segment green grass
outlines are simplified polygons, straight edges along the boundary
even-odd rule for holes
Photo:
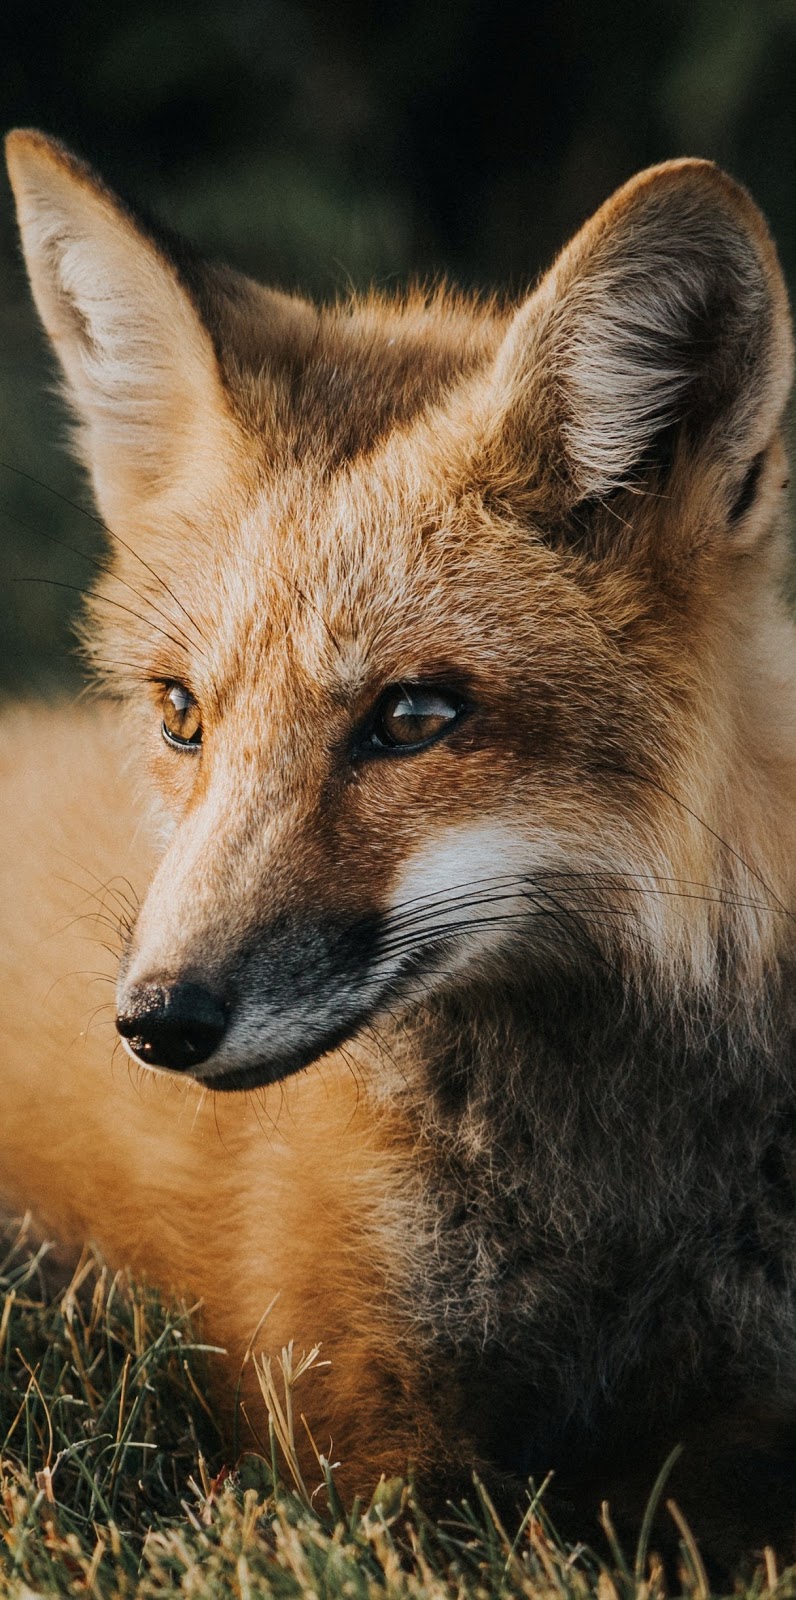
[[[454,1506],[439,1524],[426,1518],[407,1484],[381,1481],[369,1506],[339,1504],[329,1466],[320,1458],[327,1491],[315,1499],[291,1473],[292,1395],[299,1359],[285,1351],[282,1362],[264,1368],[264,1430],[270,1438],[270,1460],[249,1454],[233,1466],[223,1461],[218,1436],[203,1398],[203,1365],[208,1352],[194,1337],[186,1310],[164,1304],[123,1275],[114,1276],[87,1251],[67,1287],[54,1287],[46,1251],[32,1249],[24,1226],[0,1232],[0,1595],[30,1600],[36,1595],[208,1599],[225,1596],[363,1600],[489,1600],[493,1596],[551,1600],[656,1600],[665,1593],[660,1568],[643,1547],[627,1558],[616,1544],[610,1565],[582,1546],[569,1550],[558,1541],[540,1502],[530,1496],[521,1528],[505,1531],[483,1488],[475,1481],[469,1505]],[[747,1590],[748,1597],[796,1597],[796,1569],[777,1575],[770,1559]],[[698,1553],[685,1526],[682,1545],[682,1587],[695,1600],[705,1600],[707,1588]]]

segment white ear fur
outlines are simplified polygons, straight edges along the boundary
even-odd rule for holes
[[[559,482],[564,468],[574,499],[602,495],[638,480],[668,429],[682,425],[694,450],[709,448],[736,478],[769,442],[781,417],[791,381],[792,344],[786,294],[775,251],[763,219],[745,191],[707,162],[679,161],[642,173],[610,199],[564,252],[536,294],[517,315],[497,360],[496,381],[507,417],[517,403],[528,414],[540,403],[560,451]]]
[[[109,521],[120,501],[159,493],[195,445],[202,415],[207,428],[225,407],[212,343],[170,261],[93,174],[55,142],[34,131],[16,130],[7,137],[8,168],[16,200],[24,254],[37,308],[61,362],[73,404],[81,423],[81,448],[93,474],[98,501]]]

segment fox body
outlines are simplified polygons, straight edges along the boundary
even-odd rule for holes
[[[246,1351],[321,1341],[330,1363],[302,1400],[348,1491],[410,1465],[441,1496],[466,1485],[474,1464],[504,1487],[555,1468],[561,1505],[593,1517],[602,1496],[630,1527],[669,1448],[686,1444],[672,1483],[716,1560],[765,1539],[792,1548],[796,1481],[796,1094],[793,1086],[796,824],[796,636],[785,603],[782,415],[790,382],[791,340],[783,278],[764,221],[745,192],[708,163],[682,160],[642,173],[601,208],[520,306],[438,292],[316,308],[202,261],[139,221],[88,168],[43,134],[11,134],[9,164],[34,297],[63,367],[110,552],[90,604],[84,642],[108,700],[91,710],[15,710],[4,719],[7,855],[1,1192],[65,1243],[94,1237],[109,1258],[201,1299],[206,1333],[230,1352],[217,1386],[227,1412]],[[92,930],[111,946],[100,974],[85,939]],[[255,1428],[258,1397],[249,1361],[242,1389]]]

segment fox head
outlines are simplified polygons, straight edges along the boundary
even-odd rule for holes
[[[120,965],[117,1024],[134,1056],[224,1090],[271,1081],[301,1068],[382,1015],[497,981],[509,987],[608,963],[638,981],[704,991],[733,951],[755,978],[779,953],[793,852],[793,640],[780,598],[784,459],[779,430],[790,379],[791,341],[784,285],[766,225],[746,192],[707,162],[683,159],[643,172],[611,198],[563,252],[533,293],[517,306],[439,291],[316,307],[204,262],[139,221],[87,167],[50,137],[22,130],[8,136],[8,159],[34,298],[62,367],[111,554],[91,604],[88,652],[107,684],[132,709],[131,737],[162,801],[167,844]]]

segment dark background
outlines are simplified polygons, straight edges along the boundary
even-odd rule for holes
[[[4,0],[0,17],[0,123],[35,124],[59,135],[98,165],[108,179],[207,249],[266,279],[327,297],[374,279],[383,284],[444,272],[467,284],[508,283],[520,292],[586,216],[636,168],[676,154],[710,155],[750,186],[773,226],[792,285],[796,274],[796,0],[577,0],[509,6],[497,0],[408,0],[370,5],[361,0],[157,0],[102,0]],[[52,542],[53,538],[96,552],[98,532],[86,517],[7,469],[11,465],[88,504],[65,450],[64,410],[52,396],[52,372],[24,284],[6,186],[0,222],[0,691],[71,691],[80,681],[66,647],[76,596],[39,578],[80,586],[90,579],[90,565]]]

